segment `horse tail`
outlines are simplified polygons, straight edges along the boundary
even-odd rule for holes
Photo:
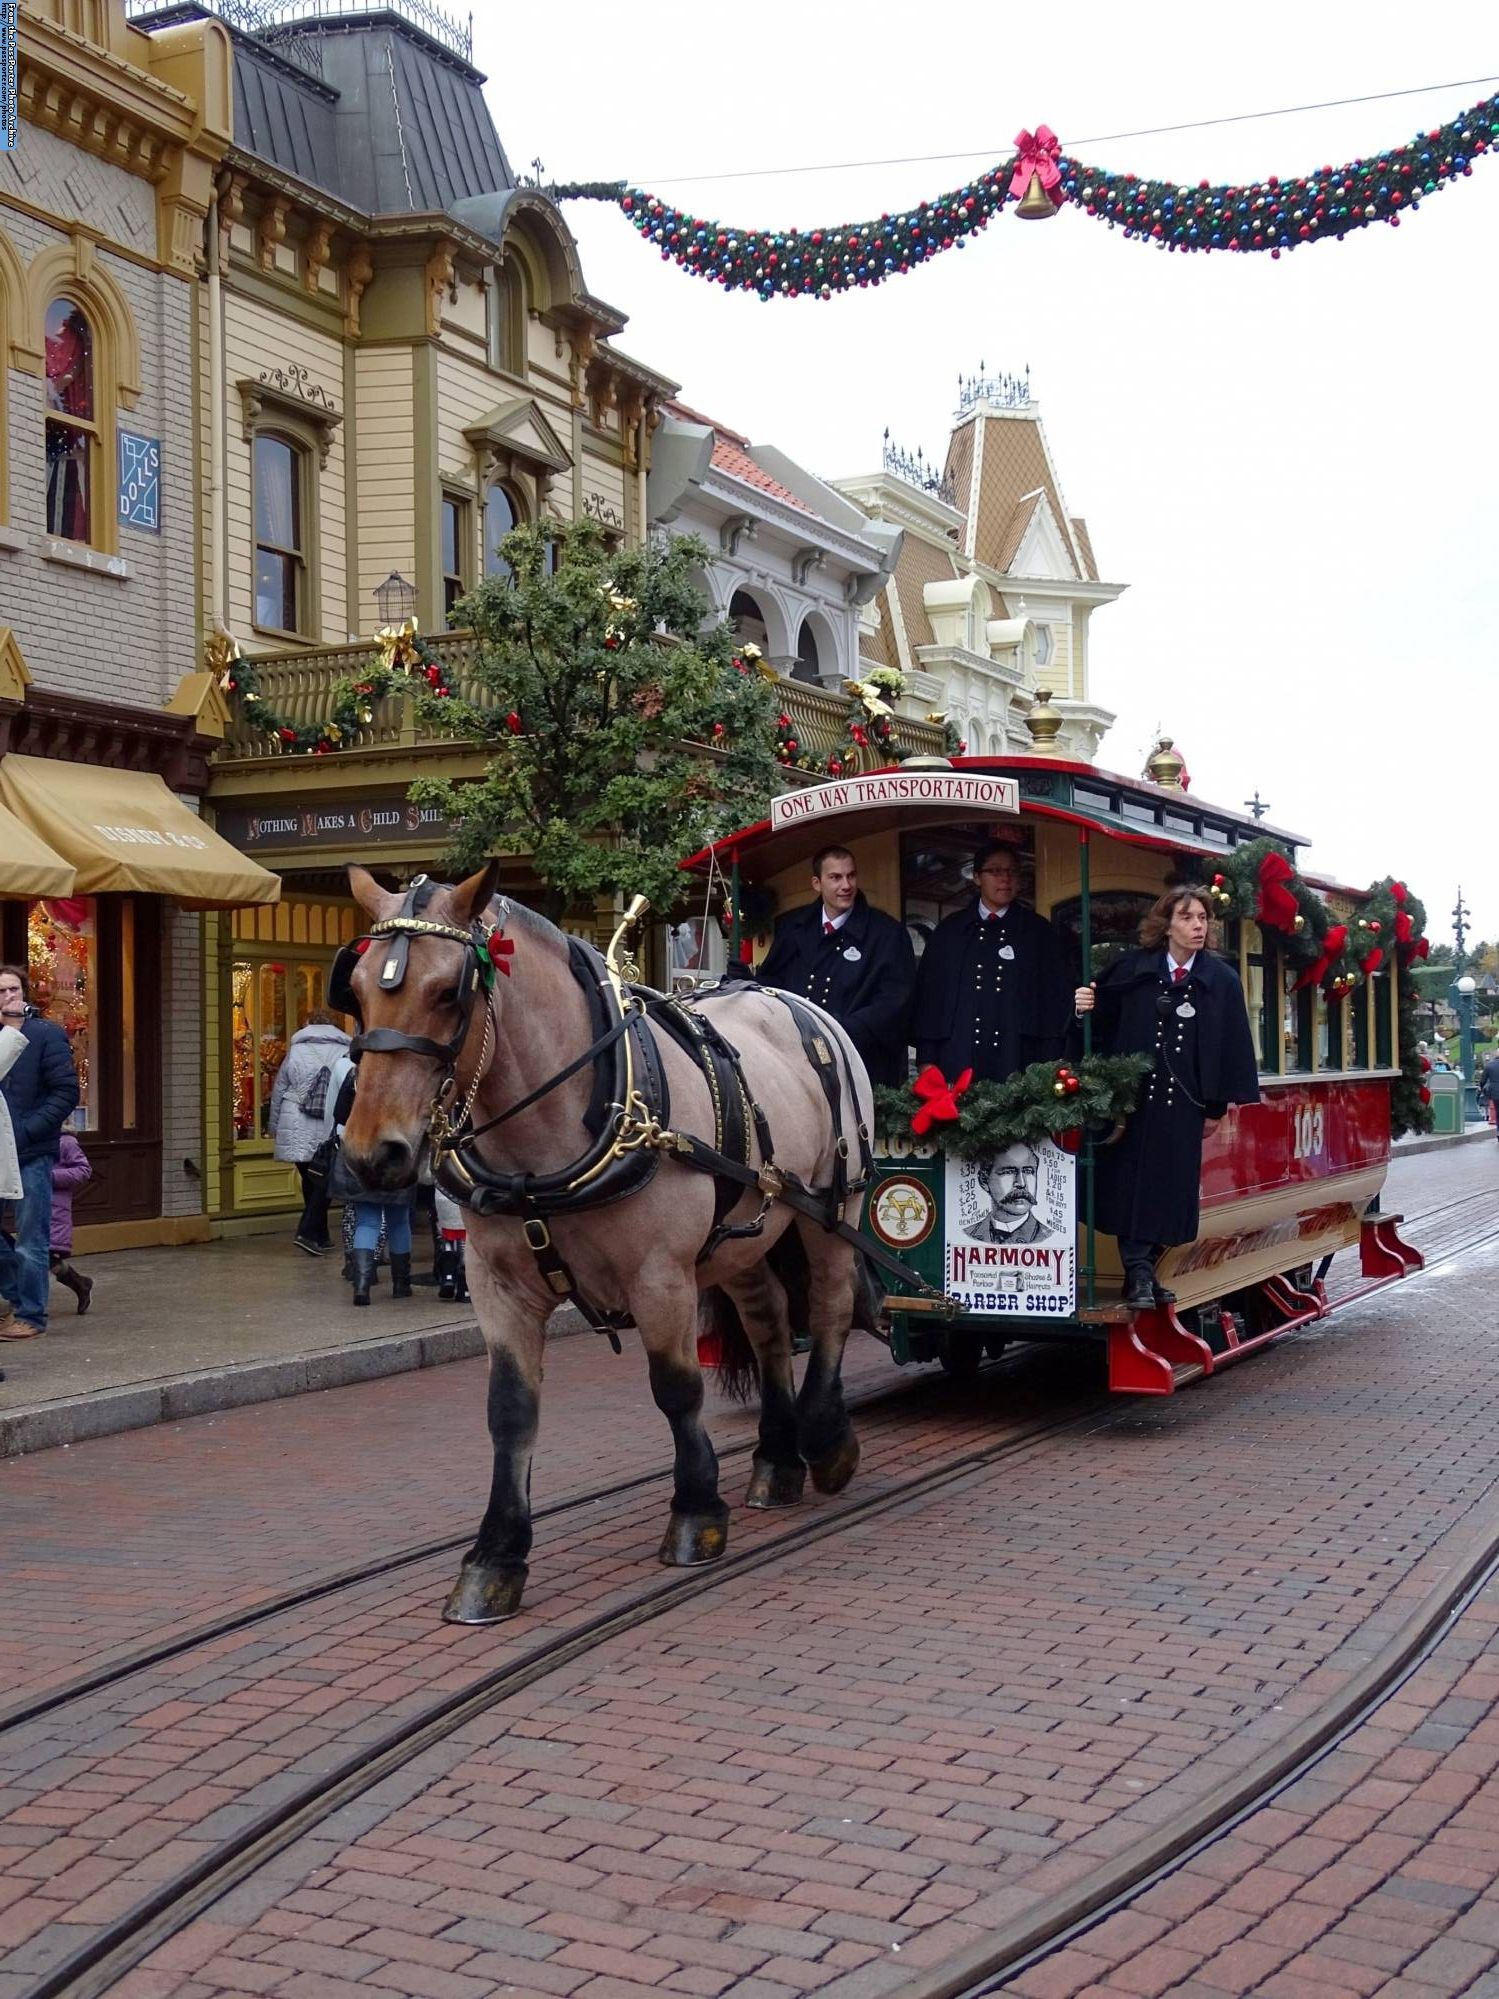
[[[720,1392],[728,1399],[741,1404],[748,1403],[759,1389],[760,1375],[757,1359],[737,1308],[724,1290],[715,1286],[704,1290],[699,1299],[699,1353],[702,1360],[705,1349],[714,1355],[712,1362]]]

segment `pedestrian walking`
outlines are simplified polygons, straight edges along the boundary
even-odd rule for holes
[[[1485,1100],[1485,1115],[1499,1139],[1499,1048],[1495,1048],[1486,1059],[1481,1074],[1481,1093]]]
[[[366,1190],[349,1169],[339,1143],[329,1184],[333,1196],[344,1200],[346,1217],[352,1211],[353,1233],[350,1257],[355,1307],[369,1306],[382,1236],[388,1248],[392,1299],[409,1298],[412,1294],[412,1212],[416,1191],[415,1186],[393,1193]],[[353,1108],[357,1087],[357,1069],[351,1061],[334,1104],[333,1123],[339,1141]]]
[[[1259,1101],[1257,1064],[1244,996],[1235,970],[1206,949],[1210,917],[1206,890],[1186,885],[1161,896],[1141,924],[1141,947],[1110,963],[1095,984],[1077,989],[1074,1006],[1079,1015],[1096,1010],[1094,1048],[1102,1054],[1149,1054],[1154,1064],[1119,1142],[1099,1149],[1094,1170],[1097,1225],[1117,1238],[1125,1275],[1125,1302],[1139,1310],[1176,1302],[1155,1279],[1155,1267],[1166,1247],[1193,1242],[1197,1235],[1202,1142],[1231,1104]]]
[[[91,1308],[94,1279],[76,1269],[71,1260],[73,1245],[73,1198],[76,1190],[92,1178],[92,1166],[72,1131],[64,1130],[59,1138],[59,1152],[52,1171],[52,1212],[49,1236],[49,1262],[53,1279],[75,1294],[77,1314],[81,1316]]]
[[[16,1142],[8,1105],[0,1092],[0,1229],[10,1220],[6,1210],[9,1204],[18,1203],[23,1191]],[[0,1081],[4,1078],[25,1050],[25,1039],[18,1029],[8,1025],[0,1025]],[[14,1324],[14,1312],[8,1300],[0,1298],[0,1335]]]
[[[20,1189],[14,1235],[0,1233],[0,1290],[13,1316],[0,1332],[7,1341],[36,1337],[45,1331],[47,1320],[53,1163],[57,1155],[62,1128],[78,1104],[78,1080],[66,1036],[60,1027],[44,1019],[30,1003],[28,976],[21,966],[0,963],[0,1026],[18,1032],[25,1046],[13,1056],[0,1083],[16,1151]]]
[[[320,1009],[292,1037],[273,1089],[268,1121],[275,1159],[297,1165],[304,1205],[294,1238],[296,1246],[308,1255],[319,1256],[331,1245],[328,1231],[329,1177],[333,1148],[333,1107],[348,1059],[349,1037],[331,1011]]]

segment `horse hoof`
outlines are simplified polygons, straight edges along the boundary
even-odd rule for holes
[[[777,1464],[757,1456],[753,1460],[751,1477],[744,1502],[747,1507],[759,1510],[778,1508],[794,1505],[802,1501],[806,1472],[806,1466],[799,1460],[788,1464]]]
[[[716,1511],[696,1514],[671,1513],[659,1554],[661,1563],[673,1566],[695,1566],[713,1562],[724,1554],[727,1544],[728,1508],[721,1505]]]
[[[486,1625],[504,1621],[516,1615],[520,1608],[528,1571],[525,1564],[505,1568],[479,1563],[464,1563],[442,1611],[443,1621],[464,1625]]]
[[[851,1429],[843,1442],[830,1456],[811,1463],[809,1468],[814,1486],[819,1493],[831,1496],[842,1491],[852,1478],[860,1460],[860,1447],[856,1436]]]

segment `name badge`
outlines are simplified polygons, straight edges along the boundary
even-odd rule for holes
[[[1176,1008],[1177,1017],[1181,1019],[1191,1019],[1196,1017],[1196,1010],[1188,1000]]]
[[[1013,961],[1016,955],[1014,947],[1004,943],[1000,948],[997,954],[1000,960]]]
[[[860,962],[862,954],[857,946],[850,945],[843,950],[842,955],[845,961],[852,963]]]

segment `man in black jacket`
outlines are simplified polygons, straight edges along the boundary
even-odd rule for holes
[[[764,984],[801,995],[827,1010],[850,1035],[874,1083],[896,1085],[906,1082],[908,1017],[915,978],[915,956],[903,926],[869,904],[859,889],[855,859],[845,848],[830,846],[815,854],[812,865],[813,902],[778,919],[770,951],[757,968],[730,965],[730,977],[754,976]]]
[[[1495,1107],[1495,1135],[1499,1138],[1499,1050],[1494,1050],[1487,1059],[1481,1072],[1481,1094],[1488,1105]]]
[[[65,1033],[30,1009],[26,972],[16,965],[0,965],[0,1023],[20,1030],[28,1045],[0,1084],[14,1132],[22,1185],[14,1241],[0,1231],[0,1292],[16,1314],[0,1331],[0,1339],[32,1338],[46,1329],[49,1280],[49,1241],[52,1205],[52,1174],[62,1128],[78,1103],[78,1081]]]
[[[918,1069],[933,1063],[950,1083],[970,1068],[976,1081],[1001,1081],[1031,1063],[1061,1057],[1071,1018],[1071,992],[1058,942],[1050,922],[1019,902],[1020,860],[1014,847],[996,841],[980,851],[974,870],[979,893],[974,903],[943,920],[930,937],[920,964],[913,1012]]]

